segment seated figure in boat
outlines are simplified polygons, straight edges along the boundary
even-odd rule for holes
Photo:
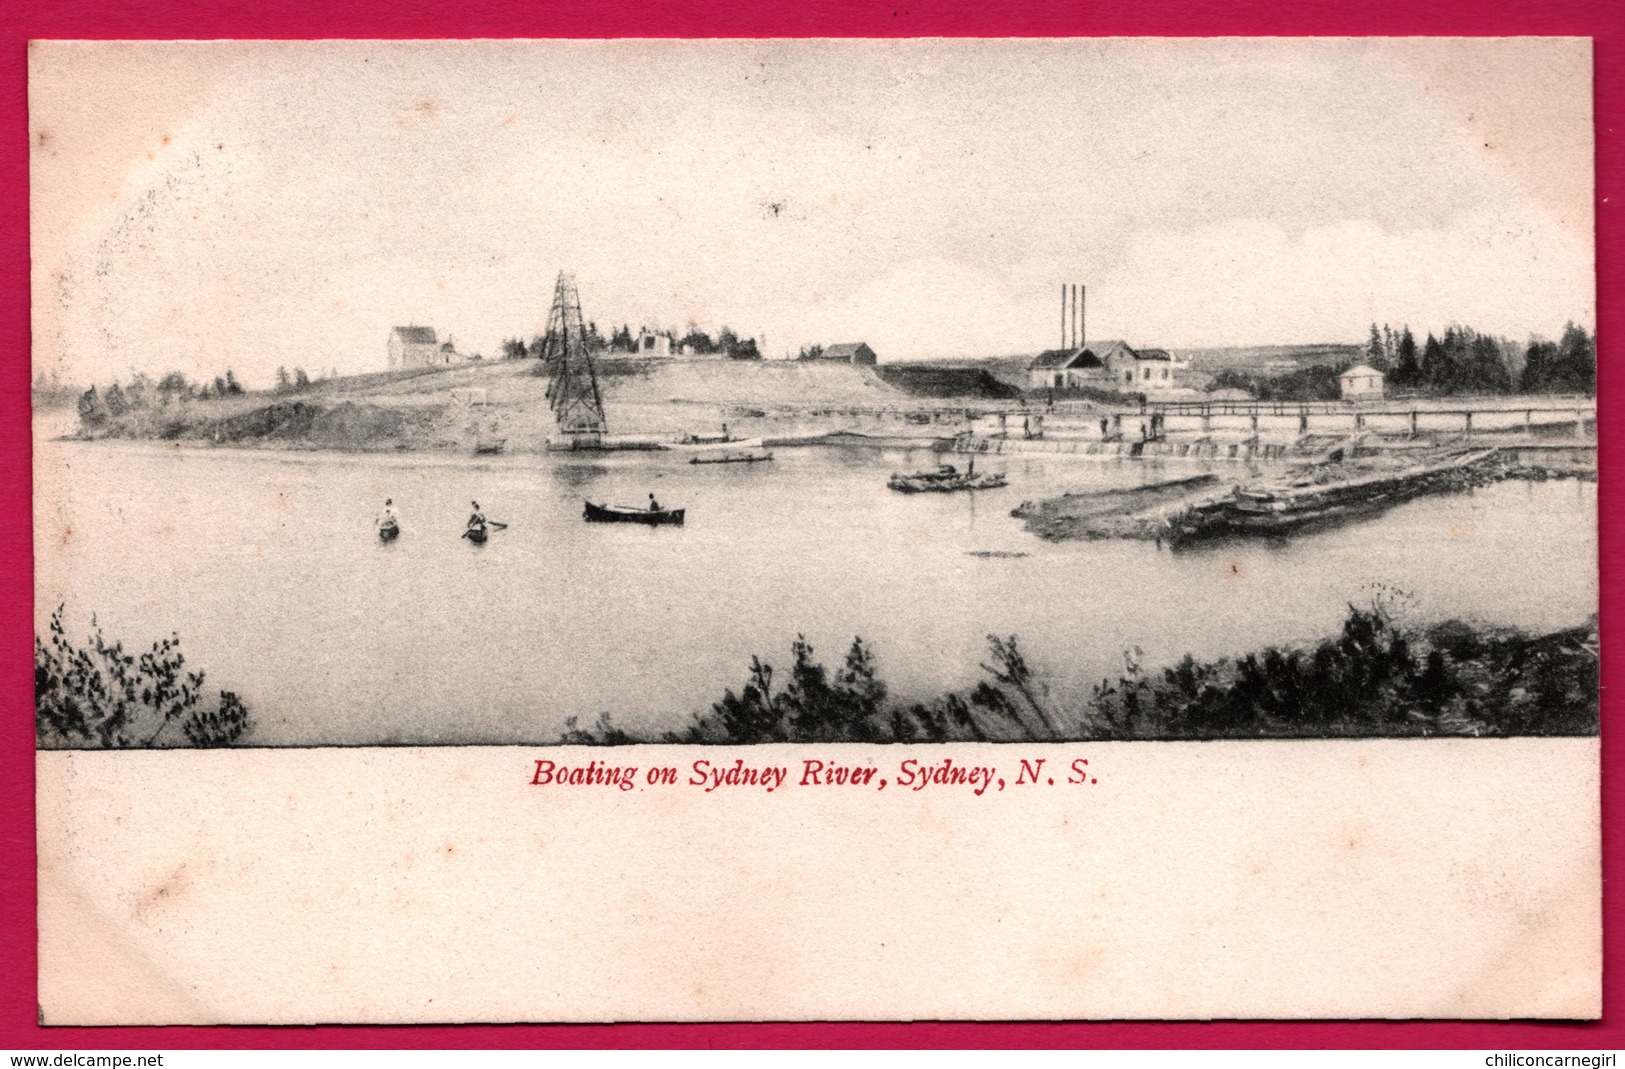
[[[374,525],[380,529],[398,527],[398,516],[392,504],[392,499],[386,499],[383,509],[376,520]]]
[[[466,525],[469,530],[484,528],[488,522],[483,514],[477,501],[471,502],[473,511]]]
[[[648,510],[652,513],[661,511],[661,508],[653,493],[650,493]]]

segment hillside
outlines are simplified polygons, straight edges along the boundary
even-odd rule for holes
[[[1262,375],[1275,375],[1315,366],[1341,367],[1359,361],[1363,354],[1363,346],[1357,344],[1320,343],[1316,344],[1211,348],[1171,349],[1176,358],[1189,362],[1193,379],[1198,376],[1209,377],[1223,370]]]
[[[1199,388],[1220,371],[1225,369],[1260,375],[1277,375],[1316,365],[1340,366],[1356,362],[1363,356],[1363,347],[1355,344],[1314,343],[1298,345],[1190,348],[1168,350],[1178,359],[1190,363],[1190,370],[1184,375],[1184,384]],[[943,366],[981,369],[1000,382],[1022,389],[1026,388],[1029,380],[1028,367],[1036,354],[1016,354],[947,362]]]
[[[319,381],[306,388],[282,392],[253,392],[221,399],[172,401],[127,411],[81,433],[89,438],[131,438],[345,450],[462,450],[500,438],[510,452],[540,451],[554,432],[554,422],[538,362],[496,361],[451,368],[388,372]],[[864,409],[909,407],[924,404],[867,368],[829,363],[711,361],[617,358],[598,363],[599,382],[611,434],[667,437],[679,433],[712,431],[730,419],[735,434],[769,434],[797,416]]]

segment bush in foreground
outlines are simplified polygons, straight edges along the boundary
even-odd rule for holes
[[[93,632],[84,646],[76,646],[66,638],[61,605],[51,614],[47,637],[35,636],[36,744],[43,748],[120,748],[177,745],[216,747],[234,744],[252,729],[252,718],[235,692],[220,691],[216,706],[203,706],[204,672],[186,672],[177,634],[154,643],[146,653],[126,653],[122,642],[109,643],[93,617]]]
[[[1239,658],[1200,662],[1189,656],[1160,672],[1147,672],[1134,651],[1118,678],[1101,680],[1082,710],[1057,710],[1014,637],[988,636],[990,661],[980,665],[987,676],[970,691],[910,705],[890,704],[870,647],[855,638],[840,669],[831,676],[802,635],[791,645],[792,663],[785,679],[776,685],[774,667],[754,656],[744,686],[729,690],[683,732],[667,733],[663,741],[684,743],[1033,741],[1253,738],[1597,735],[1599,728],[1598,640],[1595,624],[1537,636],[1449,621],[1421,631],[1399,627],[1379,601],[1367,609],[1351,605],[1340,633],[1308,649],[1271,647]],[[613,745],[645,741],[614,727],[606,714],[594,729],[580,729],[573,720],[561,742],[580,745]]]

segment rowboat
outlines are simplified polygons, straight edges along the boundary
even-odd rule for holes
[[[952,465],[940,465],[936,471],[907,474],[894,473],[888,480],[888,485],[891,489],[906,493],[937,492],[989,489],[1005,486],[1007,481],[1003,473],[976,475],[973,469],[965,472],[960,472]]]
[[[488,540],[488,530],[486,526],[482,525],[476,525],[466,529],[462,536],[477,545],[482,545]]]
[[[773,460],[773,454],[768,450],[736,449],[697,454],[689,459],[690,464],[713,464],[752,463]]]
[[[387,522],[380,524],[378,528],[378,534],[381,540],[386,543],[393,541],[400,535],[400,529],[398,523],[392,520]]]
[[[500,439],[482,440],[476,442],[474,450],[476,455],[493,455],[500,454],[504,451],[506,438],[498,438]]]
[[[586,501],[584,517],[587,522],[607,523],[611,522],[630,523],[639,523],[652,526],[661,525],[683,525],[685,509],[663,509],[655,510],[625,506],[599,505]]]

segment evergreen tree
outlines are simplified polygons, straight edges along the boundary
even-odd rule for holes
[[[692,321],[688,324],[688,329],[680,342],[680,346],[691,347],[695,354],[710,354],[717,351],[716,346],[711,337],[700,329],[697,324]]]
[[[1386,366],[1385,349],[1381,333],[1377,324],[1373,322],[1370,328],[1370,335],[1366,352],[1366,362],[1374,368],[1381,369]]]
[[[81,424],[87,427],[95,427],[105,422],[108,417],[107,410],[93,385],[81,395],[78,402],[78,411]]]
[[[1395,361],[1389,380],[1396,386],[1413,388],[1421,385],[1423,380],[1422,368],[1419,363],[1416,342],[1407,324],[1403,329],[1396,347]]]
[[[1425,343],[1420,364],[1422,383],[1426,388],[1444,392],[1453,387],[1455,376],[1453,364],[1442,343],[1430,332]]]
[[[177,371],[165,375],[159,382],[156,388],[162,401],[166,402],[190,395],[191,389],[182,373]]]
[[[586,336],[586,346],[593,352],[604,352],[607,348],[607,342],[598,329],[595,322],[588,322]]]
[[[1566,325],[1553,366],[1551,380],[1556,391],[1594,394],[1596,377],[1596,356],[1595,337],[1582,328],[1571,322]]]
[[[1519,383],[1520,392],[1531,393],[1548,392],[1551,366],[1557,361],[1558,348],[1556,343],[1533,337],[1526,352],[1523,371]]]
[[[1461,384],[1465,389],[1476,392],[1510,392],[1512,385],[1510,374],[1502,358],[1501,347],[1496,339],[1488,335],[1473,335],[1468,350],[1462,369]]]

